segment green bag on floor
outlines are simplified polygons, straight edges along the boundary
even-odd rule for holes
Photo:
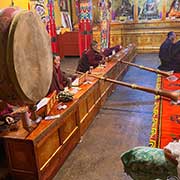
[[[177,166],[167,159],[165,157],[163,149],[162,149],[147,147],[139,146],[141,147],[136,147],[123,153],[121,156],[121,159],[123,163],[125,172],[129,175],[135,180],[152,180],[159,179],[166,180],[168,176],[177,176]]]

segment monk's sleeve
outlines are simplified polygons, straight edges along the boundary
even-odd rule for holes
[[[117,53],[119,50],[120,52],[120,47],[121,46],[118,45],[114,46],[110,48],[106,48],[103,53],[105,57],[112,55],[112,51],[115,51]]]
[[[170,50],[172,56],[177,56],[175,55],[180,54],[180,41],[179,41],[174,44],[172,46]]]

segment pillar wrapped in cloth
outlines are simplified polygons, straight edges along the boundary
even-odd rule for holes
[[[78,8],[79,32],[79,42],[80,56],[82,56],[82,53],[89,48],[90,44],[92,40],[92,1],[90,0],[77,0],[76,3],[76,4]]]

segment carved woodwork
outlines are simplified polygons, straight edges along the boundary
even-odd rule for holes
[[[137,53],[157,53],[159,52],[159,48],[160,46],[166,38],[169,31],[173,31],[175,32],[177,36],[177,41],[179,37],[180,39],[180,25],[178,21],[172,21],[168,20],[164,21],[160,21],[156,21],[133,23],[134,22],[121,24],[119,23],[111,23],[110,42],[111,46],[115,45],[120,44],[125,47],[126,46],[131,43],[135,43],[137,48]],[[99,42],[100,42],[99,28],[95,28],[93,33],[93,37]]]

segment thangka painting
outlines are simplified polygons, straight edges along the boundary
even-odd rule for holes
[[[58,0],[59,8],[60,6],[60,11],[68,12],[68,0]]]
[[[93,4],[92,9],[92,13],[93,25],[95,26],[100,24],[100,12],[99,7],[100,3],[98,3],[102,0],[92,0]]]
[[[99,5],[100,9],[100,16],[101,32],[101,49],[104,49],[109,47],[110,37],[110,18],[111,20],[110,16],[111,12],[110,13],[111,5],[111,1],[109,0],[101,0]]]
[[[157,0],[138,0],[139,17],[140,20],[144,20],[159,19],[162,17],[162,5],[163,1]]]
[[[68,12],[61,12],[61,19],[62,17],[61,22],[63,27],[66,28],[70,28],[71,32],[72,30],[72,26],[70,16]]]
[[[112,20],[121,21],[129,20],[133,20],[134,8],[134,0],[115,0],[117,1],[112,1]]]
[[[167,11],[166,16],[169,18],[180,18],[180,0],[168,0],[167,3]]]
[[[30,5],[29,9],[36,12],[40,17],[43,23],[46,24],[47,24],[47,22],[49,18],[47,12],[47,6],[46,8],[47,3],[46,0],[35,0],[37,1],[32,0],[30,1]]]

